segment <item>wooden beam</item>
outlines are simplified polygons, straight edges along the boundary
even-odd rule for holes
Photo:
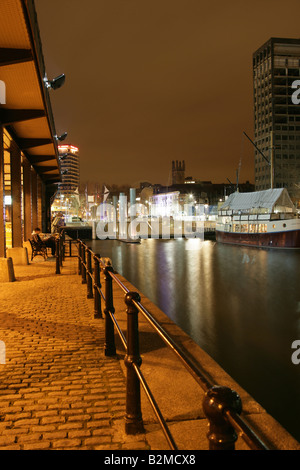
[[[28,158],[30,161],[32,165],[34,165],[40,163],[46,162],[54,160],[56,161],[56,156],[54,155],[28,155],[27,153]]]
[[[35,168],[38,174],[43,174],[48,172],[57,170],[57,167],[55,166],[38,166],[34,165]]]
[[[1,108],[0,111],[0,121],[4,126],[11,124],[24,121],[41,118],[46,116],[46,114],[44,110],[22,109],[5,109]]]
[[[49,175],[49,177],[47,177],[46,184],[49,185],[57,183],[61,183],[61,181],[60,177],[54,176]]]
[[[31,50],[25,49],[2,48],[1,48],[0,49],[0,66],[4,66],[22,63],[26,62],[31,61],[33,60],[33,56]]]
[[[21,147],[21,150],[25,150],[31,148],[52,144],[54,142],[50,139],[44,138],[28,138],[22,139],[22,138],[17,140]]]

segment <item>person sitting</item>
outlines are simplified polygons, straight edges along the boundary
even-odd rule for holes
[[[63,215],[58,214],[53,218],[51,226],[51,232],[52,234],[57,233],[59,232],[60,228],[66,226]]]
[[[32,233],[32,238],[36,244],[37,243],[40,246],[45,246],[51,248],[51,252],[52,256],[55,256],[56,250],[56,248],[55,237],[51,236],[48,238],[42,238],[42,236],[40,228],[36,227]]]

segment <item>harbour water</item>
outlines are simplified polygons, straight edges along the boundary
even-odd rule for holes
[[[196,239],[159,240],[147,239],[138,244],[129,244],[111,240],[91,241],[87,244],[96,252],[112,259],[114,268],[127,279],[163,311],[212,357],[277,420],[300,442],[300,405],[299,401],[300,379],[300,365],[292,363],[292,343],[300,338],[300,253],[296,251],[280,250],[276,251],[225,245],[211,241]]]

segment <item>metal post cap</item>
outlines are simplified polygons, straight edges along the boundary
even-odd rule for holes
[[[141,298],[138,292],[128,292],[125,296],[125,302],[128,306],[132,304],[132,301],[140,302],[141,300]]]
[[[219,420],[219,419],[223,420],[223,412],[226,410],[230,410],[239,414],[241,413],[242,409],[242,403],[239,395],[233,390],[227,387],[221,386],[214,386],[206,392],[203,402],[204,411],[207,417],[215,422]]]

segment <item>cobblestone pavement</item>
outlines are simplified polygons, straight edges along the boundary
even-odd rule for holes
[[[37,256],[29,266],[14,266],[16,282],[0,284],[0,340],[5,343],[5,364],[0,364],[0,450],[64,450],[68,449],[89,450],[108,450],[149,449],[145,436],[131,437],[125,435],[124,428],[125,396],[125,379],[118,359],[105,357],[103,353],[104,337],[104,320],[93,318],[93,300],[87,299],[85,286],[81,285],[81,278],[76,274],[77,266],[77,258],[66,258],[60,275],[55,275],[55,259],[49,259],[45,262]]]

